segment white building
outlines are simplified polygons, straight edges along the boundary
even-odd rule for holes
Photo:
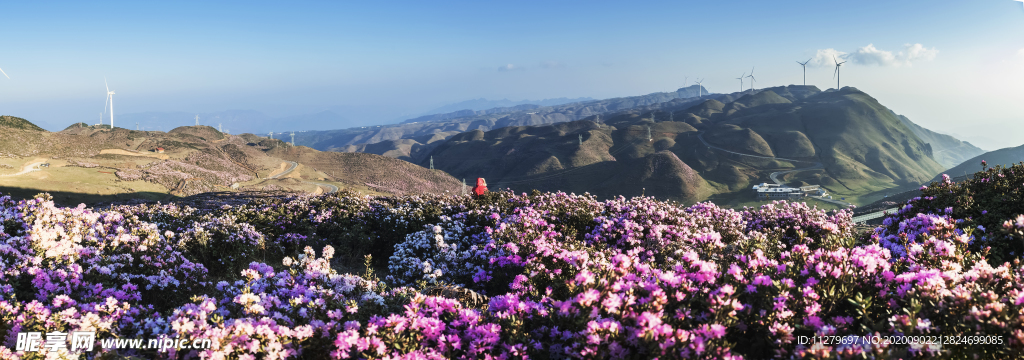
[[[762,183],[751,188],[756,191],[759,200],[777,200],[796,199],[808,196],[826,196],[827,192],[818,185],[805,186],[798,188],[787,187],[775,184]]]

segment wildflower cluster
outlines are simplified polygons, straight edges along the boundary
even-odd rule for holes
[[[0,199],[0,359],[27,356],[12,350],[16,332],[100,330],[101,336],[211,338],[212,349],[118,354],[150,358],[502,358],[888,358],[925,356],[1010,358],[1024,356],[1024,270],[1017,261],[998,263],[983,251],[974,251],[980,229],[966,228],[954,211],[895,215],[869,237],[854,237],[849,211],[828,212],[798,203],[777,202],[739,211],[702,203],[685,207],[645,197],[598,200],[592,196],[557,193],[513,194],[499,191],[478,199],[460,196],[369,197],[345,193],[270,199],[204,210],[167,204],[114,207],[104,212],[55,206],[45,197],[19,202]],[[943,346],[888,343],[803,344],[797,339],[812,336],[910,336],[1001,336],[1002,344]],[[1024,230],[1024,217],[1007,217],[987,232],[1012,238]],[[358,276],[341,270],[361,269]]]

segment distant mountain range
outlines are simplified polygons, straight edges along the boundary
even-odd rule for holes
[[[912,122],[906,117],[901,115],[896,116],[907,125],[915,135],[932,146],[933,150],[933,158],[945,167],[950,168],[956,166],[973,157],[984,153],[985,151],[968,142],[957,139],[952,136],[938,133],[932,131],[922,127]]]
[[[348,126],[349,119],[333,111],[324,111],[315,113],[283,117],[272,117],[263,112],[252,110],[229,110],[211,113],[161,112],[152,112],[119,114],[115,119],[115,124],[119,127],[135,129],[137,123],[143,124],[140,130],[157,131],[168,131],[176,127],[195,125],[195,116],[199,115],[199,124],[219,128],[231,133],[266,133],[271,132],[321,130]],[[109,119],[104,123],[109,126]]]
[[[573,99],[561,97],[553,99],[512,101],[507,99],[497,100],[489,100],[482,98],[464,101],[439,107],[425,113],[428,114],[438,114],[449,113],[464,110],[481,110],[510,107],[521,105],[551,106],[577,102],[591,101],[596,99],[588,97],[582,97]]]
[[[754,201],[750,185],[769,181],[770,172],[811,167],[816,162],[821,169],[796,172],[781,178],[792,185],[820,185],[846,193],[865,193],[894,186],[921,183],[945,168],[932,158],[933,147],[919,138],[901,119],[868,95],[852,87],[826,92],[807,86],[787,86],[733,94],[671,100],[588,117],[583,120],[536,126],[510,126],[486,131],[475,129],[455,135],[417,156],[405,156],[425,167],[431,157],[435,167],[460,178],[486,177],[489,184],[525,192],[531,189],[594,193],[602,197],[648,195],[689,203],[706,200],[714,194],[735,193]],[[416,147],[394,140],[390,149],[385,141],[363,149],[394,157]]]
[[[984,153],[963,161],[961,164],[942,172],[952,177],[959,177],[975,173],[982,170],[981,160],[985,160],[989,168],[999,165],[1007,166],[1024,161],[1024,145],[1014,147],[1009,147]],[[934,181],[941,181],[941,174],[932,179]]]
[[[255,110],[230,110],[215,112],[196,113],[178,112],[152,112],[117,114],[115,121],[119,127],[135,129],[138,122],[141,130],[158,130],[167,131],[175,127],[195,125],[195,116],[200,115],[199,124],[215,127],[219,127],[232,133],[243,133],[266,134],[270,132],[285,133],[296,131],[327,130],[349,128],[358,120],[363,120],[360,115],[350,115],[341,107],[318,112],[286,116],[271,116],[264,112]],[[488,100],[481,98],[447,105],[425,113],[430,114],[442,114],[459,111],[471,111],[520,106],[524,109],[593,100],[592,98],[563,98],[534,101],[528,100],[516,101],[504,100]],[[104,118],[104,123],[109,125],[109,120]]]
[[[408,120],[401,124],[374,126],[324,131],[309,131],[296,135],[296,143],[321,150],[350,151],[380,153],[377,149],[397,148],[398,153],[391,153],[396,157],[409,160],[442,141],[456,134],[475,129],[485,131],[510,126],[542,125],[576,120],[601,114],[682,99],[698,98],[699,94],[709,96],[706,88],[694,85],[672,92],[661,92],[638,96],[579,102],[550,106],[522,105],[484,110],[466,110],[426,116]]]

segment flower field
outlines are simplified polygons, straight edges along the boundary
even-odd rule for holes
[[[1019,260],[1024,239],[1024,165],[981,172],[965,183],[935,183],[871,234],[855,235],[849,210],[830,214],[801,203],[777,202],[739,211],[701,203],[686,207],[645,197],[600,201],[588,195],[492,192],[478,199],[458,196],[367,197],[345,192],[324,196],[256,200],[246,205],[200,210],[168,204],[113,207],[106,211],[55,207],[46,195],[20,202],[0,197],[0,358],[43,357],[14,350],[17,332],[96,331],[99,337],[212,339],[213,349],[200,351],[102,350],[84,354],[54,353],[50,357],[115,357],[233,359],[326,358],[410,359],[727,358],[1019,358],[1024,355],[1024,271]],[[910,344],[887,341],[905,336],[933,339],[965,339],[959,344]],[[814,335],[836,340],[828,344],[801,341]]]

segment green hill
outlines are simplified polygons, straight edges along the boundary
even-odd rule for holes
[[[580,121],[549,125],[508,127],[489,131],[474,130],[455,135],[414,161],[427,167],[432,156],[435,167],[462,179],[486,178],[493,187],[508,187],[520,192],[535,189],[546,191],[588,192],[604,197],[645,194],[685,202],[701,201],[716,194],[729,194],[738,199],[755,200],[750,185],[770,181],[768,174],[819,163],[823,169],[788,174],[781,179],[798,185],[813,184],[825,186],[831,191],[854,196],[903,185],[918,184],[931,178],[945,168],[932,158],[932,149],[891,111],[866,94],[850,86],[839,91],[822,92],[813,87],[793,86],[760,90],[751,94],[732,94],[714,99],[685,102],[674,101],[612,113]],[[772,160],[776,156],[803,162]],[[714,147],[703,145],[702,138]]]
[[[40,131],[45,131],[44,129],[32,123],[25,119],[8,115],[0,116],[0,127],[10,128],[23,130]]]

